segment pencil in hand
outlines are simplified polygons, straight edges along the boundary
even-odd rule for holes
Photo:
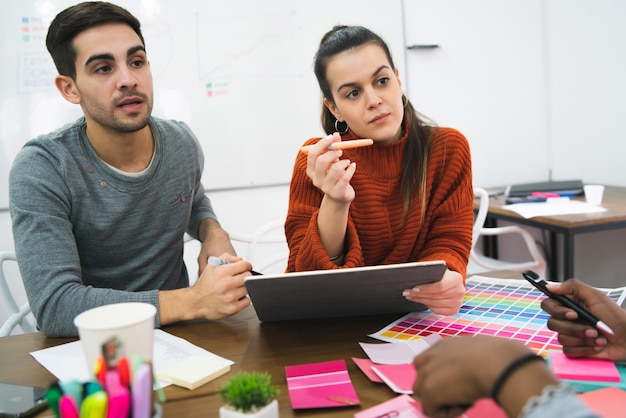
[[[371,139],[358,139],[356,140],[351,140],[347,141],[335,142],[331,143],[327,148],[328,151],[335,150],[339,150],[369,146],[375,142]],[[304,146],[299,150],[304,154],[308,154],[309,150],[316,144]]]

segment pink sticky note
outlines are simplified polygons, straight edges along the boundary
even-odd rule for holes
[[[562,379],[591,381],[620,382],[620,374],[614,362],[607,360],[576,358],[568,358],[562,351],[550,351],[549,357],[553,373],[558,377]]]
[[[354,414],[354,418],[374,418],[398,416],[409,418],[428,418],[422,414],[421,409],[416,401],[408,395],[401,395],[394,398],[362,411]]]
[[[404,394],[413,394],[413,384],[417,375],[415,368],[412,363],[407,363],[409,364],[385,365],[375,364],[372,369],[394,392]]]
[[[595,412],[604,418],[619,418],[624,416],[624,405],[626,405],[626,391],[616,387],[608,387],[580,394],[579,397]]]
[[[356,405],[360,403],[352,383],[344,360],[290,366],[285,366],[287,383],[291,404],[293,409],[335,407]]]
[[[362,372],[372,381],[378,383],[384,383],[382,379],[372,370],[372,366],[376,364],[369,359],[353,358],[352,359]]]
[[[419,418],[427,418],[422,411],[421,404],[408,395],[404,394],[355,414],[353,418],[377,418],[386,417]],[[474,406],[466,411],[461,417],[466,418],[507,418],[505,411],[501,408],[491,399],[480,399],[475,402]]]

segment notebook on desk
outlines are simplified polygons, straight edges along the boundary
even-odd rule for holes
[[[254,276],[247,277],[244,282],[258,318],[262,321],[273,321],[317,318],[340,317],[412,312],[425,310],[426,306],[406,300],[402,295],[402,291],[421,284],[431,283],[440,280],[446,270],[444,261],[430,261],[329,270],[313,271]]]
[[[551,181],[532,183],[508,185],[505,192],[505,196],[516,197],[521,197],[530,196],[533,192],[552,193],[556,193],[563,195],[574,196],[583,193],[583,182],[580,180],[567,180],[565,181]]]

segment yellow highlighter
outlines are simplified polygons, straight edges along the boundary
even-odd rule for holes
[[[89,395],[83,400],[80,410],[80,418],[105,418],[106,416],[108,401],[107,395],[105,391],[99,391],[93,393]]]

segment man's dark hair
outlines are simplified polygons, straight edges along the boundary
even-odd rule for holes
[[[140,27],[140,21],[124,8],[108,2],[95,1],[93,2],[84,2],[70,7],[60,12],[50,24],[46,40],[46,46],[52,57],[59,74],[68,76],[75,80],[76,74],[75,60],[77,54],[73,44],[74,38],[81,32],[94,26],[112,22],[121,22],[129,25],[139,37],[145,47],[145,42]]]

